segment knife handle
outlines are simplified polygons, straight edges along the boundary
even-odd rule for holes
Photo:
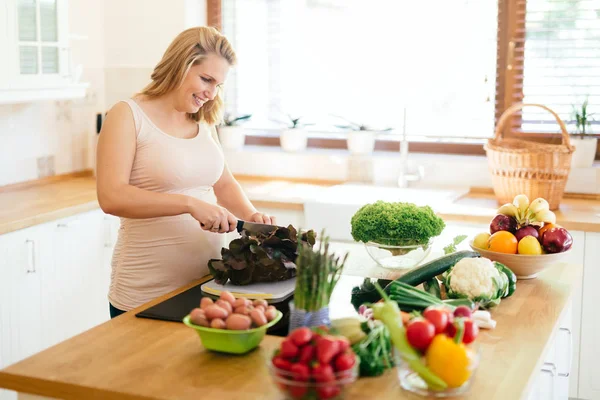
[[[237,228],[236,228],[239,234],[240,233],[241,233],[243,229],[243,226],[245,221],[242,220],[238,220],[237,224]]]

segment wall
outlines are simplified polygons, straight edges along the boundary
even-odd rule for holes
[[[141,89],[147,82],[153,67],[176,34],[188,27],[205,24],[206,18],[206,0],[108,0],[104,1],[69,0],[69,20],[73,65],[83,67],[81,81],[91,83],[86,98],[77,101],[35,103],[12,105],[0,105],[0,186],[31,180],[39,179],[37,158],[54,156],[54,173],[61,174],[93,168],[95,161],[95,114],[104,112],[117,101]]]

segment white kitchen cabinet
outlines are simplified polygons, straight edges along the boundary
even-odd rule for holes
[[[585,265],[584,272],[581,329],[581,350],[579,368],[579,383],[578,398],[588,400],[600,399],[600,368],[598,368],[598,361],[600,358],[600,320],[597,305],[600,300],[600,291],[598,285],[600,281],[600,233],[594,233],[586,232],[585,243]]]
[[[62,99],[84,97],[87,84],[75,84],[71,62],[68,25],[68,0],[3,0],[0,6],[0,27],[0,51],[5,57],[1,67],[0,88],[0,103],[16,103],[47,99]]]

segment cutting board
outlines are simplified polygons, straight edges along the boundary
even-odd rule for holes
[[[221,285],[212,280],[201,285],[202,292],[216,296],[219,296],[221,292],[226,290],[231,292],[235,297],[243,297],[251,299],[265,299],[271,302],[276,302],[284,299],[290,296],[295,290],[296,279],[292,278],[284,281],[265,283],[257,283],[241,286],[234,285],[228,281],[225,285]]]

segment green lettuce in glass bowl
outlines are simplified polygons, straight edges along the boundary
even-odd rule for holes
[[[444,221],[436,214],[430,206],[418,206],[412,203],[378,201],[360,208],[351,219],[352,235],[355,241],[364,243],[368,253],[379,266],[396,269],[407,269],[415,267],[428,256],[435,237],[439,236],[445,227]]]

